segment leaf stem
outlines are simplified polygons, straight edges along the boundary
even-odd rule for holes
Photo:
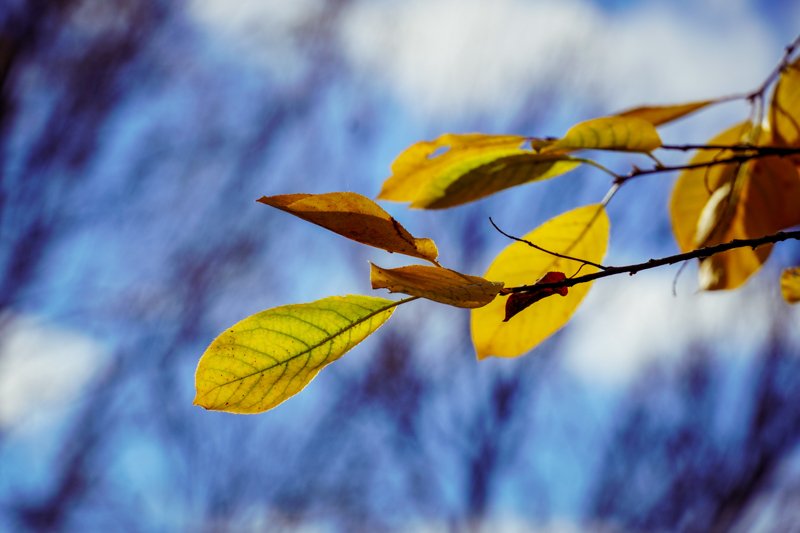
[[[800,230],[795,230],[766,235],[758,238],[738,239],[716,245],[699,248],[692,251],[656,259],[651,259],[645,262],[631,265],[604,267],[601,271],[556,282],[505,288],[504,292],[509,293],[524,292],[533,290],[554,289],[568,287],[602,278],[626,273],[633,275],[641,271],[695,259],[701,259],[733,249],[749,247],[754,249],[763,245],[789,240],[800,240]]]
[[[576,160],[596,168],[607,174],[616,180],[620,178],[621,176],[612,170],[596,161],[590,159],[582,158],[573,158]]]
[[[527,240],[510,235],[498,227],[491,217],[489,217],[489,221],[497,231],[509,239],[527,244],[527,245],[545,253],[560,258],[575,261],[587,265],[593,266],[601,270],[607,270],[607,267],[597,263],[563,254],[546,249]]]

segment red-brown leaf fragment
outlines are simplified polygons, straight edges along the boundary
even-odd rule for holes
[[[531,290],[524,292],[511,294],[507,300],[505,310],[505,317],[503,321],[506,322],[511,318],[528,307],[542,299],[555,294],[559,294],[565,297],[568,293],[568,287],[562,287],[553,288],[549,287],[541,287],[537,288],[537,286],[547,284],[560,282],[566,280],[566,275],[562,272],[549,272],[536,282]]]

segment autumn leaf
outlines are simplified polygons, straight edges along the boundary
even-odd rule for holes
[[[781,275],[780,282],[782,295],[786,302],[793,304],[800,302],[800,267],[785,268]]]
[[[312,303],[288,305],[266,310],[246,318],[220,334],[210,345],[200,359],[195,375],[196,395],[194,404],[208,409],[238,413],[258,413],[273,408],[304,388],[323,367],[336,360],[381,326],[392,314],[399,302],[367,296],[351,295],[325,298]]]
[[[733,195],[732,181],[727,181],[712,193],[702,210],[698,219],[694,240],[695,245],[702,246],[712,241],[714,233],[720,231],[723,227],[727,230],[730,226],[730,222],[734,214],[734,210],[731,206]]]
[[[732,183],[739,165],[730,163],[701,168],[696,168],[683,171],[679,176],[673,189],[670,201],[670,212],[673,232],[681,252],[691,250],[704,243],[696,240],[698,222],[701,214],[714,192],[727,183]],[[751,126],[749,122],[742,122],[726,130],[707,142],[711,145],[735,145],[742,142],[742,138],[750,132]],[[698,165],[728,158],[735,154],[728,150],[701,150],[689,161],[689,165]]]
[[[419,265],[408,266],[392,269],[385,269],[371,264],[371,281],[373,289],[385,288],[394,293],[398,292],[421,297],[449,305],[466,308],[476,308],[486,305],[494,299],[503,287],[502,283],[492,282],[480,277],[466,275],[449,269]]]
[[[779,145],[790,146],[800,146],[800,57],[782,71],[775,88],[769,109],[768,118],[773,137]]]
[[[505,322],[509,321],[515,315],[539,301],[549,296],[557,294],[565,297],[568,293],[568,288],[564,286],[556,288],[546,287],[542,287],[543,284],[556,283],[566,280],[566,275],[562,272],[549,272],[535,283],[533,288],[527,291],[523,292],[512,293],[507,299],[505,309],[505,316],[503,320]]]
[[[402,153],[392,165],[392,175],[384,183],[378,199],[411,202],[411,208],[440,209],[463,204],[524,183],[543,180],[564,174],[582,163],[561,152],[542,154],[532,147],[542,147],[550,141],[514,136],[498,136],[475,134],[456,135],[446,134],[433,141],[416,143]]]
[[[800,224],[800,175],[796,166],[787,158],[775,156],[760,158],[749,163],[749,171],[740,200],[740,210],[745,237],[759,237]]]
[[[718,213],[726,213],[719,217],[716,234],[709,225],[706,239],[701,242],[711,245],[735,239],[757,238],[795,225],[800,224],[800,179],[796,167],[787,159],[779,157],[766,157],[744,163],[737,174],[735,187],[739,189],[739,194],[730,194],[731,182],[724,184],[713,193],[704,211],[711,207],[716,197],[726,197],[727,209],[719,208]],[[700,286],[705,289],[724,289],[738,287],[759,270],[770,254],[772,246],[768,245],[754,249],[742,248],[714,255],[701,261],[700,272]],[[698,232],[703,224],[702,214],[698,226]]]
[[[543,153],[561,150],[596,149],[642,152],[649,152],[661,146],[661,140],[653,124],[646,120],[636,117],[624,117],[617,116],[598,118],[579,123],[568,130],[564,137],[543,149]]]
[[[335,192],[323,194],[292,194],[262,197],[258,201],[287,212],[353,240],[371,246],[427,260],[435,263],[439,252],[431,239],[414,237],[398,222],[372,200],[354,192]]]
[[[680,250],[686,252],[701,247],[744,236],[743,219],[737,216],[745,175],[748,171],[742,164],[730,163],[684,170],[678,177],[670,199],[670,212],[673,231]],[[700,260],[700,287],[707,290],[731,289],[740,286],[766,261],[771,247],[760,247],[755,250],[743,247]],[[724,131],[709,141],[709,145],[737,145],[747,140],[752,128],[750,122],[742,122]],[[735,154],[729,150],[704,150],[699,152],[690,160],[689,165],[698,165],[729,158]]]
[[[629,118],[637,118],[645,120],[655,126],[662,125],[681,118],[697,111],[717,101],[718,100],[703,100],[682,104],[650,106],[643,106],[630,109],[617,113],[615,116]]]
[[[490,356],[515,357],[526,353],[558,330],[568,321],[590,289],[591,283],[581,283],[571,288],[568,295],[562,298],[546,298],[522,311],[509,322],[503,322],[505,315],[505,303],[500,299],[496,299],[484,307],[472,311],[471,323],[472,337],[479,360]],[[609,221],[604,208],[596,204],[578,208],[551,219],[529,233],[523,238],[550,251],[598,263],[603,260],[609,239]],[[514,242],[505,248],[495,259],[485,274],[485,278],[504,282],[506,287],[526,285],[533,283],[550,271],[573,273],[583,266],[581,273],[597,272],[597,268],[574,260],[558,258],[519,242]]]
[[[721,164],[709,167],[686,170],[681,173],[673,190],[670,206],[673,231],[681,251],[689,251],[699,247],[717,244],[735,239],[757,238],[800,223],[800,177],[795,166],[787,159],[775,156],[756,159],[741,163]],[[700,287],[707,290],[733,289],[740,286],[759,270],[769,256],[771,249],[771,245],[755,248],[738,248],[700,260]],[[708,142],[711,145],[733,145],[748,142],[754,144],[758,140],[749,123],[745,122],[730,128]],[[731,150],[700,151],[689,164],[700,164],[728,158],[735,154]]]

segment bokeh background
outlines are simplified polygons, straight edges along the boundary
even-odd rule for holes
[[[261,309],[339,294],[369,294],[368,260],[390,267],[403,262],[254,202],[262,194],[351,190],[375,197],[394,157],[410,143],[451,131],[559,135],[572,123],[643,103],[673,103],[746,91],[759,86],[800,28],[800,4],[791,0],[628,1],[622,0],[182,0],[1,0],[0,22],[0,531],[15,531],[769,531],[800,531],[800,314],[780,299],[776,272],[800,261],[800,246],[778,245],[767,267],[738,292],[698,294],[695,266],[666,268],[598,282],[572,322],[526,358],[477,362],[469,342],[468,312],[422,302],[400,309],[386,326],[319,376],[304,392],[264,415],[238,417],[192,407],[194,368],[206,345],[225,327]],[[601,199],[609,178],[589,168],[447,211],[419,212],[384,204],[413,234],[436,239],[444,265],[478,275],[508,242],[487,223],[490,215],[507,231],[520,236],[559,212]],[[666,206],[674,176],[658,175],[630,182],[611,203],[612,237],[609,265],[675,253]],[[735,101],[663,129],[665,141],[701,142],[749,112]],[[607,160],[621,171],[636,161],[627,157]]]

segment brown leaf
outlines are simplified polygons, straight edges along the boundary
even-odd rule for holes
[[[678,119],[695,112],[715,102],[715,100],[704,100],[683,104],[648,106],[643,106],[630,109],[617,113],[617,116],[624,117],[632,117],[644,119],[655,126],[658,126]]]
[[[439,252],[431,239],[414,237],[398,222],[372,200],[359,194],[351,192],[334,192],[323,194],[292,194],[261,197],[258,201],[289,213],[360,243],[395,252],[427,260],[435,263]]]
[[[492,282],[480,277],[467,275],[445,268],[420,265],[414,265],[391,269],[385,269],[373,264],[371,264],[371,281],[373,289],[385,288],[392,292],[399,292],[424,298],[446,304],[464,308],[477,308],[486,305],[492,301],[503,287],[503,283]]]
[[[541,287],[537,288],[538,285],[554,283],[560,282],[566,280],[566,275],[562,272],[549,272],[534,284],[533,288],[525,292],[513,293],[508,297],[505,308],[505,317],[503,321],[506,322],[515,315],[542,299],[552,295],[557,294],[565,297],[568,293],[568,287],[562,287],[555,288],[547,287]]]

